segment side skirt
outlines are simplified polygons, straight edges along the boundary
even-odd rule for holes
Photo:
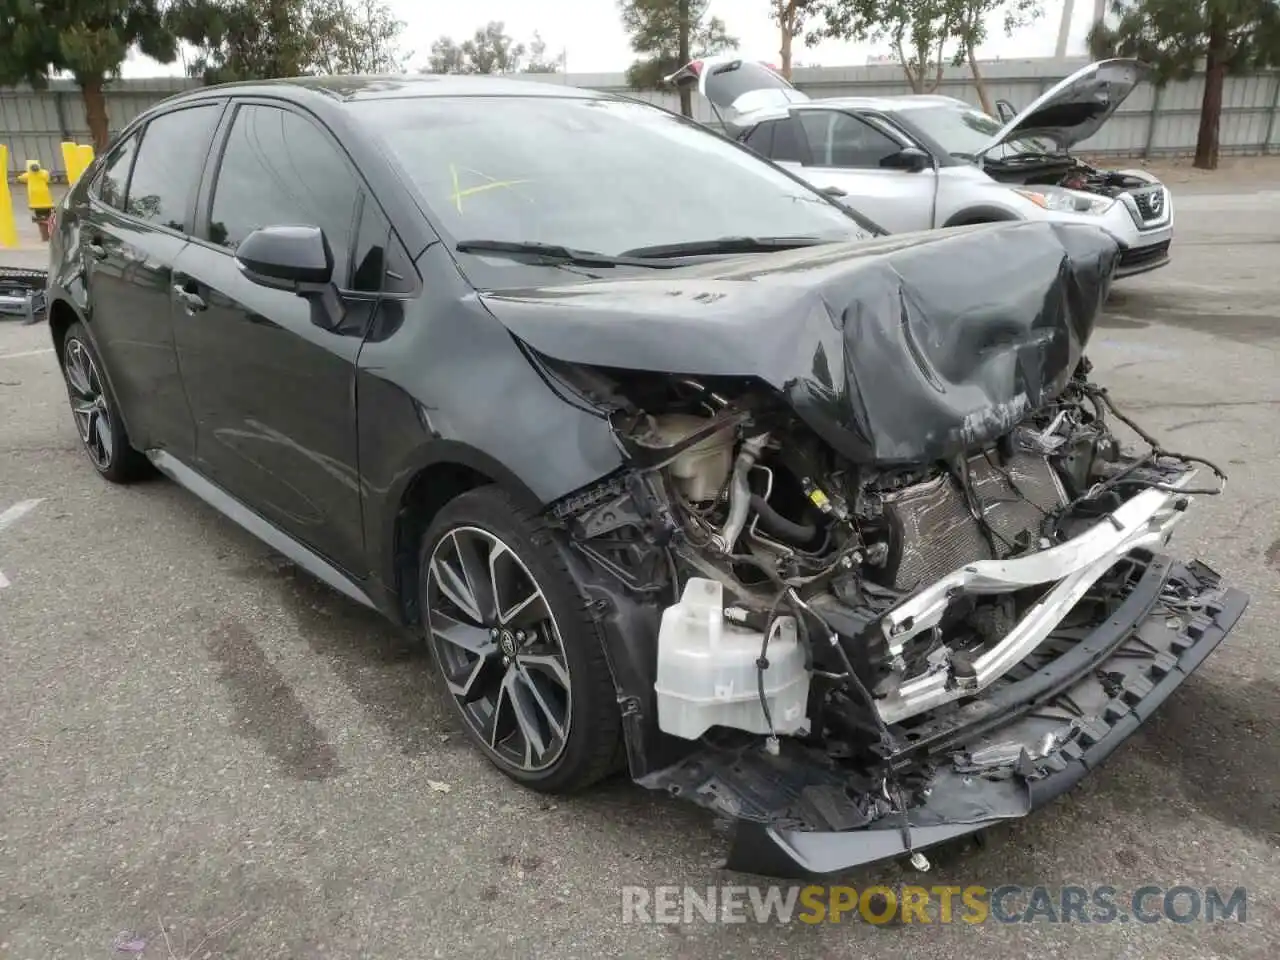
[[[148,450],[146,456],[158,470],[310,574],[351,599],[372,609],[379,609],[364,590],[344,573],[304,545],[256,513],[211,481],[167,452],[160,450]]]

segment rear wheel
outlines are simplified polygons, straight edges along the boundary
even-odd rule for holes
[[[97,471],[108,480],[117,483],[130,482],[150,474],[150,464],[142,454],[132,448],[117,406],[111,396],[100,360],[81,324],[75,323],[69,327],[63,339],[62,365],[74,422],[84,450]]]
[[[469,734],[498,768],[521,783],[545,792],[569,792],[586,787],[613,771],[620,735],[619,712],[599,633],[575,584],[546,533],[499,488],[490,486],[464,493],[444,507],[423,539],[420,557],[420,587],[427,635],[448,693]]]

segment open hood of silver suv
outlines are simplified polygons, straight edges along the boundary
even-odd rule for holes
[[[1012,139],[1031,137],[1048,139],[1064,150],[1093,136],[1115,112],[1136,86],[1149,76],[1150,68],[1139,60],[1118,58],[1104,60],[1089,64],[1050,88],[1003,126],[980,152],[984,154]]]

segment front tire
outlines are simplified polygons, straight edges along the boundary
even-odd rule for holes
[[[547,793],[572,793],[596,782],[614,770],[620,739],[620,715],[599,632],[578,589],[545,530],[497,486],[486,486],[464,493],[442,508],[424,537],[419,558],[419,585],[426,635],[450,698],[469,735],[501,771],[522,784]]]
[[[103,370],[102,363],[82,325],[76,322],[68,328],[63,338],[62,366],[73,417],[84,451],[100,475],[114,483],[128,483],[150,475],[150,462],[131,445],[116,403],[112,397]]]

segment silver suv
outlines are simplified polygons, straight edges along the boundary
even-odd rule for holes
[[[1117,278],[1167,265],[1173,229],[1171,193],[1158,180],[1141,170],[1099,170],[1068,154],[1069,148],[1093,136],[1148,73],[1148,67],[1133,59],[1112,59],[1090,64],[1048,90],[1020,113],[1001,101],[1002,121],[952,97],[923,95],[811,99],[764,64],[722,54],[693,61],[666,79],[678,86],[693,86],[707,99],[729,135],[896,233],[1004,220],[1043,220],[1090,223],[1105,229],[1119,244],[1122,252]]]

